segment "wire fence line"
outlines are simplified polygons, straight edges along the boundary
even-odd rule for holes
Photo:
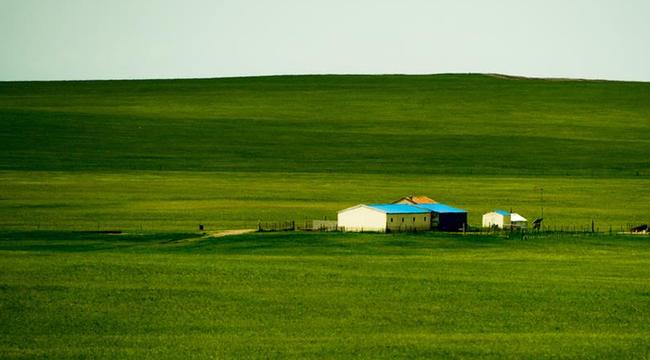
[[[61,222],[55,221],[31,222],[7,223],[0,226],[0,230],[11,231],[52,231],[111,232],[116,231],[132,233],[144,233],[174,231],[194,231],[201,230],[201,224],[207,224],[197,222],[194,227],[186,221],[176,222],[172,221],[165,223],[163,227],[157,222],[126,223],[105,221]],[[576,234],[607,234],[611,235],[622,234],[650,234],[650,230],[646,225],[632,224],[602,225],[594,222],[585,224],[542,225],[539,229],[524,228],[524,229],[511,228],[501,229],[476,227],[470,226],[457,233],[508,236],[526,234],[527,236],[561,234],[567,235]],[[279,221],[258,221],[257,230],[261,232],[306,231],[320,232],[345,231],[345,229],[338,226],[336,220],[307,220],[297,221],[292,219]],[[211,229],[229,228],[225,224],[221,226],[216,222],[209,222],[207,227]],[[414,229],[405,228],[398,230],[392,230],[393,233],[406,232],[415,232]],[[417,230],[417,232],[442,232],[437,230]]]

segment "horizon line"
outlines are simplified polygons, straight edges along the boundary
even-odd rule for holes
[[[163,81],[186,80],[205,80],[238,79],[273,78],[280,77],[293,77],[328,76],[332,77],[341,76],[374,76],[378,77],[385,76],[423,77],[428,76],[483,76],[511,80],[536,80],[577,82],[581,81],[590,82],[610,82],[633,83],[650,83],[650,80],[629,80],[598,78],[568,77],[556,77],[515,75],[502,73],[480,72],[444,72],[442,73],[311,73],[289,74],[270,74],[248,75],[217,76],[199,77],[169,77],[133,78],[99,78],[77,79],[43,79],[21,80],[0,80],[0,83],[24,83],[57,82],[89,82],[132,81]]]

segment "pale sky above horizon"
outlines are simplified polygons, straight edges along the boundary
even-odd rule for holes
[[[644,0],[479,0],[275,0],[182,0],[0,0],[0,80],[110,79],[219,77],[294,74],[374,74],[493,73],[540,77],[558,77],[650,81],[650,0]]]

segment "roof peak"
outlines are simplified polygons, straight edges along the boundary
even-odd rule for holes
[[[437,203],[436,201],[424,195],[408,195],[410,196],[403,197],[393,202],[393,204],[407,202],[414,205],[421,204],[432,204]]]

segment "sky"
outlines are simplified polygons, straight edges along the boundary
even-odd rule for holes
[[[497,73],[526,76],[650,81],[650,0],[253,0],[0,0],[0,80],[36,80],[192,78],[296,74],[384,74]]]

